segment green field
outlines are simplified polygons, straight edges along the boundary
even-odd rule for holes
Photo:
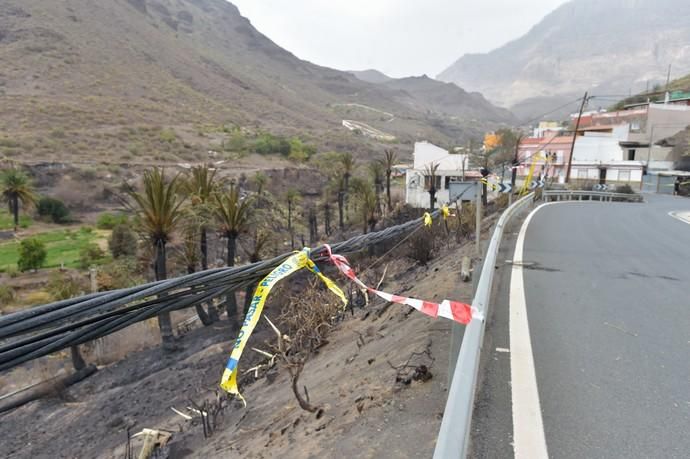
[[[107,239],[110,231],[98,230],[94,230],[88,231],[83,229],[71,230],[64,229],[45,232],[30,236],[36,238],[45,243],[47,252],[47,258],[43,268],[60,267],[63,262],[66,267],[74,268],[78,267],[79,257],[79,251],[90,243],[98,243],[98,241]],[[18,258],[19,242],[14,241],[10,242],[0,243],[0,270],[5,270],[12,267],[16,268]]]
[[[5,209],[0,210],[0,230],[10,230],[14,228],[14,223],[13,216]],[[32,218],[24,214],[20,214],[19,220],[21,228],[27,228],[32,222]]]

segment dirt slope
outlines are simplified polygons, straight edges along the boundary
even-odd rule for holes
[[[180,340],[185,350],[173,357],[165,357],[156,349],[140,352],[121,362],[100,370],[97,374],[62,393],[60,397],[36,401],[0,417],[0,435],[3,439],[3,453],[12,458],[124,457],[127,426],[133,433],[145,428],[168,429],[175,432],[166,457],[316,458],[321,457],[429,457],[433,449],[447,394],[447,371],[450,322],[429,318],[405,306],[392,305],[386,309],[382,302],[375,302],[341,322],[328,338],[329,342],[306,365],[300,384],[308,388],[311,402],[325,408],[321,417],[300,410],[291,392],[286,369],[280,369],[271,382],[264,378],[252,383],[253,375],[244,376],[243,393],[249,403],[246,410],[236,403],[226,409],[214,435],[205,441],[200,424],[193,425],[171,411],[171,405],[183,411],[191,399],[198,403],[212,398],[230,348],[230,332],[223,326],[194,330]],[[460,254],[471,251],[471,246],[459,248],[452,244],[438,249],[442,254],[425,267],[417,266],[409,259],[387,260],[388,272],[382,289],[426,299],[451,298],[468,302],[471,287],[458,281]],[[430,354],[413,357],[409,365],[427,365],[434,377],[426,382],[396,385],[396,372],[390,365],[404,364],[413,353],[427,350]],[[271,337],[269,330],[261,329],[247,347],[258,346]],[[259,356],[248,349],[240,369],[249,369]],[[271,317],[280,298],[274,298],[266,313]],[[141,443],[136,439],[133,444],[137,449]]]

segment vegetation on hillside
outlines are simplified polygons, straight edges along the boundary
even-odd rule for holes
[[[685,76],[671,81],[668,86],[659,84],[655,85],[650,91],[643,92],[624,99],[618,102],[609,109],[613,111],[619,110],[628,105],[639,103],[644,103],[648,101],[653,102],[663,102],[667,91],[672,93],[677,91],[686,93],[690,91],[690,75]]]

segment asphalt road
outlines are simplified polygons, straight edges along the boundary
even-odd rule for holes
[[[690,225],[667,214],[672,211],[690,211],[690,199],[650,195],[644,204],[581,202],[558,203],[540,208],[531,219],[524,239],[523,272],[525,297],[536,379],[548,453],[553,458],[690,458]],[[498,267],[499,288],[495,295],[494,308],[488,326],[482,364],[482,379],[474,413],[472,447],[473,457],[511,457],[513,422],[511,416],[510,361],[508,317],[510,263]]]

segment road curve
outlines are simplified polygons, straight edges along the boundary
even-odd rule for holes
[[[690,199],[650,195],[644,204],[581,202],[559,203],[544,206],[535,213],[526,231],[522,264],[526,306],[545,436],[550,458],[690,458],[690,225],[671,216],[669,212],[690,210]]]

